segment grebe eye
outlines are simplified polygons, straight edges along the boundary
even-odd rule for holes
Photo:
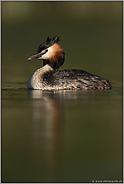
[[[48,52],[48,49],[46,49],[45,52]]]

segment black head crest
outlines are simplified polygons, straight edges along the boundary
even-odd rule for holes
[[[47,38],[45,42],[43,44],[39,45],[37,52],[38,53],[45,49],[46,49],[51,46],[55,43],[59,42],[60,40],[58,36],[54,36],[56,37],[52,37],[54,38],[52,39],[48,37]]]

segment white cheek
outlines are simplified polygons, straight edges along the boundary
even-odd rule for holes
[[[38,58],[39,59],[48,59],[49,57],[48,53],[45,54]]]
[[[48,48],[48,52],[45,53],[45,54],[38,58],[39,59],[49,59],[51,57],[52,49],[53,48]]]
[[[49,51],[41,57],[44,59],[49,59],[50,58],[50,54]]]

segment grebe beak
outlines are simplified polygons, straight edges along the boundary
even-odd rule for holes
[[[41,53],[37,53],[29,57],[28,60],[33,60],[31,59],[39,58],[47,52],[49,50],[45,50],[45,51]]]

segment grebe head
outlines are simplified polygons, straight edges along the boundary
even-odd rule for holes
[[[43,65],[48,64],[52,67],[52,68],[57,69],[62,65],[63,65],[65,57],[64,51],[63,51],[62,47],[58,44],[56,43],[61,40],[57,36],[52,39],[48,37],[47,38],[47,39],[43,44],[39,45],[37,52],[37,53],[28,58],[28,60],[31,60],[36,58],[41,59],[43,59]]]

